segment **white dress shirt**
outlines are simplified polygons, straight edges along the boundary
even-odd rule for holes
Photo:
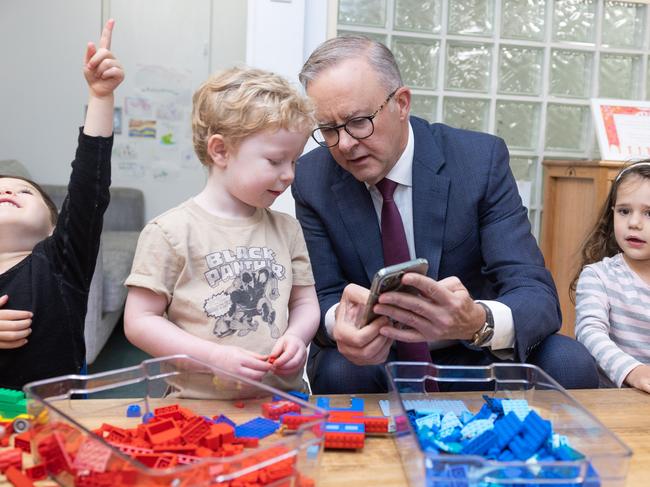
[[[398,183],[393,196],[401,216],[411,259],[417,258],[415,251],[413,220],[412,187],[412,170],[414,151],[414,137],[412,129],[409,123],[409,130],[407,146],[395,165],[385,177]],[[511,309],[506,305],[498,301],[480,300],[491,309],[494,319],[495,325],[493,338],[484,346],[489,347],[496,355],[503,359],[514,358],[514,327]],[[383,203],[383,199],[378,189],[374,186],[366,185],[370,193],[379,223],[381,220],[381,211]],[[331,338],[334,325],[337,303],[328,310],[325,317],[325,324],[328,334]],[[430,348],[435,349],[443,348],[455,342],[451,340],[430,342]]]

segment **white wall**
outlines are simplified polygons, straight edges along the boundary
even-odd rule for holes
[[[328,0],[248,0],[247,48],[246,61],[248,65],[272,71],[284,76],[299,86],[298,75],[304,62],[315,47],[326,39]],[[286,191],[276,201],[272,207],[273,209],[295,215],[294,203],[290,191]],[[310,138],[304,151],[312,150],[317,145]]]
[[[3,64],[0,85],[0,159],[17,159],[23,162],[37,181],[50,184],[67,184],[76,142],[77,127],[82,124],[87,91],[81,68],[85,45],[90,40],[97,40],[104,20],[113,16],[117,21],[112,48],[126,68],[126,80],[116,93],[116,104],[123,107],[124,98],[137,96],[142,93],[141,67],[153,65],[185,73],[193,91],[211,71],[243,63],[272,70],[298,83],[297,75],[304,61],[316,45],[325,40],[329,0],[112,0],[0,0],[0,58]],[[122,113],[122,135],[116,135],[116,146],[120,153],[113,156],[113,186],[127,186],[141,188],[145,192],[146,218],[151,218],[198,192],[202,186],[204,177],[198,161],[186,157],[179,165],[174,159],[179,156],[171,151],[160,159],[161,148],[155,142],[128,138],[128,115]],[[140,150],[140,159],[146,160],[139,172],[129,168],[124,154],[133,149]],[[277,201],[273,208],[293,214],[293,201],[288,191]],[[189,111],[180,127],[189,131]],[[307,151],[315,146],[310,140]]]
[[[246,43],[246,2],[226,0],[80,0],[0,0],[0,58],[3,62],[0,95],[0,159],[17,159],[25,164],[35,180],[44,183],[67,184],[76,142],[77,127],[82,124],[87,91],[81,68],[86,42],[97,40],[104,20],[110,17],[117,19],[112,48],[125,67],[127,78],[116,94],[116,106],[123,106],[124,97],[140,96],[143,87],[166,81],[171,85],[185,83],[188,88],[187,96],[177,104],[185,108],[184,119],[175,124],[179,139],[189,140],[190,126],[191,93],[212,70],[245,61]],[[138,140],[128,137],[128,117],[122,113],[122,135],[116,135],[116,147],[123,151],[113,157],[113,186],[127,186],[141,188],[145,194],[146,218],[149,219],[199,191],[204,181],[203,169],[195,158],[188,160],[186,152],[192,147],[160,147],[160,140]],[[138,170],[124,170],[130,161],[121,156],[130,150],[139,151]],[[162,68],[163,75],[143,82],[144,66]],[[164,80],[165,72],[183,73],[182,80]],[[179,165],[178,156],[184,154],[187,158]]]

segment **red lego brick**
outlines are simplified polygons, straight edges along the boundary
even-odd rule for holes
[[[154,415],[156,418],[169,419],[173,419],[177,421],[185,420],[194,415],[191,412],[182,407],[177,404],[173,405],[162,407],[154,409]]]
[[[235,431],[233,427],[226,423],[219,423],[210,425],[210,431],[208,435],[204,437],[201,443],[213,450],[220,448],[223,444],[230,443],[234,438],[234,433]]]
[[[128,430],[104,423],[99,429],[98,435],[105,439],[106,441],[120,443],[124,444],[129,443],[131,436]]]
[[[8,468],[12,466],[18,469],[22,469],[22,450],[16,448],[5,450],[0,452],[0,473],[4,473]]]
[[[262,415],[267,418],[274,420],[278,420],[281,415],[288,413],[295,413],[300,414],[301,410],[300,406],[294,402],[286,400],[269,402],[262,404]]]
[[[163,469],[167,468],[171,468],[177,465],[177,456],[173,454],[164,454],[159,456],[159,457],[154,464],[153,467]]]
[[[301,415],[285,414],[280,418],[282,424],[286,426],[290,430],[297,430],[302,424],[318,420],[323,416],[315,415],[311,415],[307,416]]]
[[[181,436],[186,443],[199,443],[201,439],[208,435],[210,432],[210,427],[212,423],[200,416],[195,416],[187,421],[181,429]]]
[[[105,472],[107,464],[112,454],[110,449],[98,441],[86,440],[79,448],[72,464],[77,471],[81,470],[93,472]]]
[[[324,447],[334,449],[359,449],[363,448],[365,440],[365,435],[357,433],[349,433],[329,432],[324,434]]]
[[[162,421],[153,423],[149,423],[145,426],[147,434],[147,438],[153,445],[179,441],[181,437],[181,432],[175,420],[171,419],[167,419]]]
[[[381,417],[364,417],[363,422],[365,429],[366,434],[373,433],[389,433],[389,419]]]
[[[232,444],[240,444],[244,446],[246,448],[254,448],[258,446],[259,444],[259,438],[255,437],[236,437],[232,442]]]
[[[10,466],[5,472],[6,479],[15,487],[33,487],[34,484],[30,478],[23,474],[20,470],[13,466]]]
[[[27,453],[31,453],[31,440],[33,437],[33,430],[29,430],[14,436],[14,447],[19,448],[23,451]]]
[[[38,464],[31,467],[25,468],[24,471],[25,475],[34,481],[43,479],[47,478],[47,472],[43,464]]]
[[[163,464],[167,464],[175,463],[175,459],[172,460],[173,455],[154,453],[148,454],[137,454],[132,457],[149,468],[157,468],[157,465]],[[160,459],[163,458],[163,460]]]
[[[41,480],[47,478],[47,472],[43,464],[37,464],[24,470],[25,474],[32,480]]]
[[[65,470],[69,472],[73,471],[69,455],[67,451],[64,447],[64,442],[61,437],[61,433],[57,430],[56,432],[43,438],[37,446],[37,450],[46,467],[47,471],[55,474]],[[65,428],[61,428],[64,433],[69,432]]]
[[[245,407],[245,402],[240,400],[241,401],[235,401],[233,404],[235,407],[240,408],[240,409]]]
[[[116,443],[111,443],[111,445],[126,454],[132,456],[135,454],[142,454],[153,453],[153,449],[149,448],[145,448],[139,447],[132,445],[128,445]]]

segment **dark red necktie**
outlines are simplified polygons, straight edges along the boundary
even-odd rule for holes
[[[392,197],[398,183],[385,178],[375,184],[382,196],[383,200],[381,215],[381,230],[384,260],[385,266],[396,264],[410,260],[409,250],[401,217],[396,204]],[[403,361],[431,362],[428,344],[424,342],[415,343],[397,342],[397,350],[398,360]]]

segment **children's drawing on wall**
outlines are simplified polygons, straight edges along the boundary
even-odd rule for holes
[[[158,65],[139,65],[128,87],[129,91],[123,101],[124,124],[128,124],[128,128],[122,136],[116,137],[115,144],[118,148],[113,155],[116,177],[139,178],[151,181],[166,181],[172,178],[179,178],[191,172],[200,172],[202,167],[194,156],[190,131],[191,99],[193,90],[191,72]]]
[[[156,120],[149,120],[129,119],[129,137],[156,138]]]
[[[126,115],[132,118],[143,119],[148,119],[153,117],[153,109],[151,100],[141,97],[125,97],[124,102],[125,111]]]

